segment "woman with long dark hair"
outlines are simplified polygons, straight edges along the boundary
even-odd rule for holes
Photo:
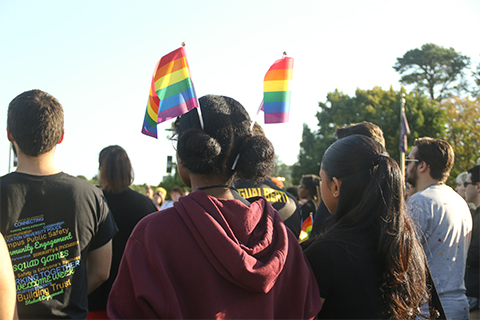
[[[335,219],[335,225],[323,236],[315,240],[305,251],[307,257],[316,276],[324,306],[318,316],[321,319],[377,319],[382,318],[405,319],[414,319],[420,313],[420,306],[426,303],[427,292],[426,283],[426,264],[423,250],[416,238],[413,223],[405,210],[404,180],[398,165],[388,154],[382,145],[370,138],[358,135],[353,135],[339,140],[330,146],[323,156],[320,174],[322,197],[328,209]]]
[[[178,171],[183,181],[193,191],[187,196],[181,197],[172,207],[146,217],[137,226],[128,242],[118,276],[109,298],[108,313],[111,318],[120,319],[130,318],[191,319],[305,319],[315,317],[322,306],[313,274],[293,233],[286,229],[278,212],[263,198],[244,199],[230,186],[234,178],[258,182],[264,180],[274,166],[274,152],[272,144],[264,137],[253,134],[248,113],[237,101],[227,97],[209,95],[199,99],[202,119],[195,109],[179,117],[175,123]]]
[[[298,194],[301,200],[307,200],[301,205],[302,218],[304,222],[310,215],[314,220],[314,215],[321,200],[320,187],[320,178],[316,175],[312,174],[303,175],[298,188]]]
[[[101,285],[89,295],[89,312],[87,319],[107,319],[106,309],[108,296],[114,281],[117,275],[119,266],[127,240],[136,224],[145,216],[157,210],[152,201],[146,196],[129,188],[133,180],[133,171],[131,163],[127,153],[123,148],[117,145],[113,145],[105,148],[99,153],[99,181],[109,208],[113,215],[116,223],[119,230],[113,240],[113,255],[109,279]]]

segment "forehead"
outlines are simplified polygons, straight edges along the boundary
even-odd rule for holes
[[[414,158],[417,152],[417,147],[415,146],[411,151],[409,155],[409,158]]]

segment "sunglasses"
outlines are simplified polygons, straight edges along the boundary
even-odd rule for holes
[[[421,161],[419,159],[407,158],[409,157],[405,158],[405,166],[407,166],[409,162],[417,162]]]
[[[466,182],[463,182],[464,187],[466,188],[469,184],[474,185],[475,185],[477,184],[473,182],[469,182],[465,181]]]

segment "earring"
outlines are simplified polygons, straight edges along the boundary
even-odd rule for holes
[[[337,197],[337,193],[334,193],[334,197]]]

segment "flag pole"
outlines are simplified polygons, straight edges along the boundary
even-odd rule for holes
[[[202,131],[204,128],[204,123],[202,113],[200,107],[199,101],[196,92],[195,87],[193,83],[193,79],[190,73],[190,77],[192,80],[192,88],[196,99],[197,107],[196,107],[199,119],[199,120],[201,127]],[[185,42],[182,42],[182,47],[185,47]],[[191,74],[191,69],[190,72]]]
[[[405,177],[405,154],[404,150],[408,147],[405,145],[404,146],[400,152],[400,165],[402,176]],[[402,92],[401,95],[401,99],[400,118],[400,126],[402,129],[403,114],[404,116],[405,108],[405,101],[406,103],[405,97],[405,93]],[[401,139],[402,139],[406,140],[402,134]]]

